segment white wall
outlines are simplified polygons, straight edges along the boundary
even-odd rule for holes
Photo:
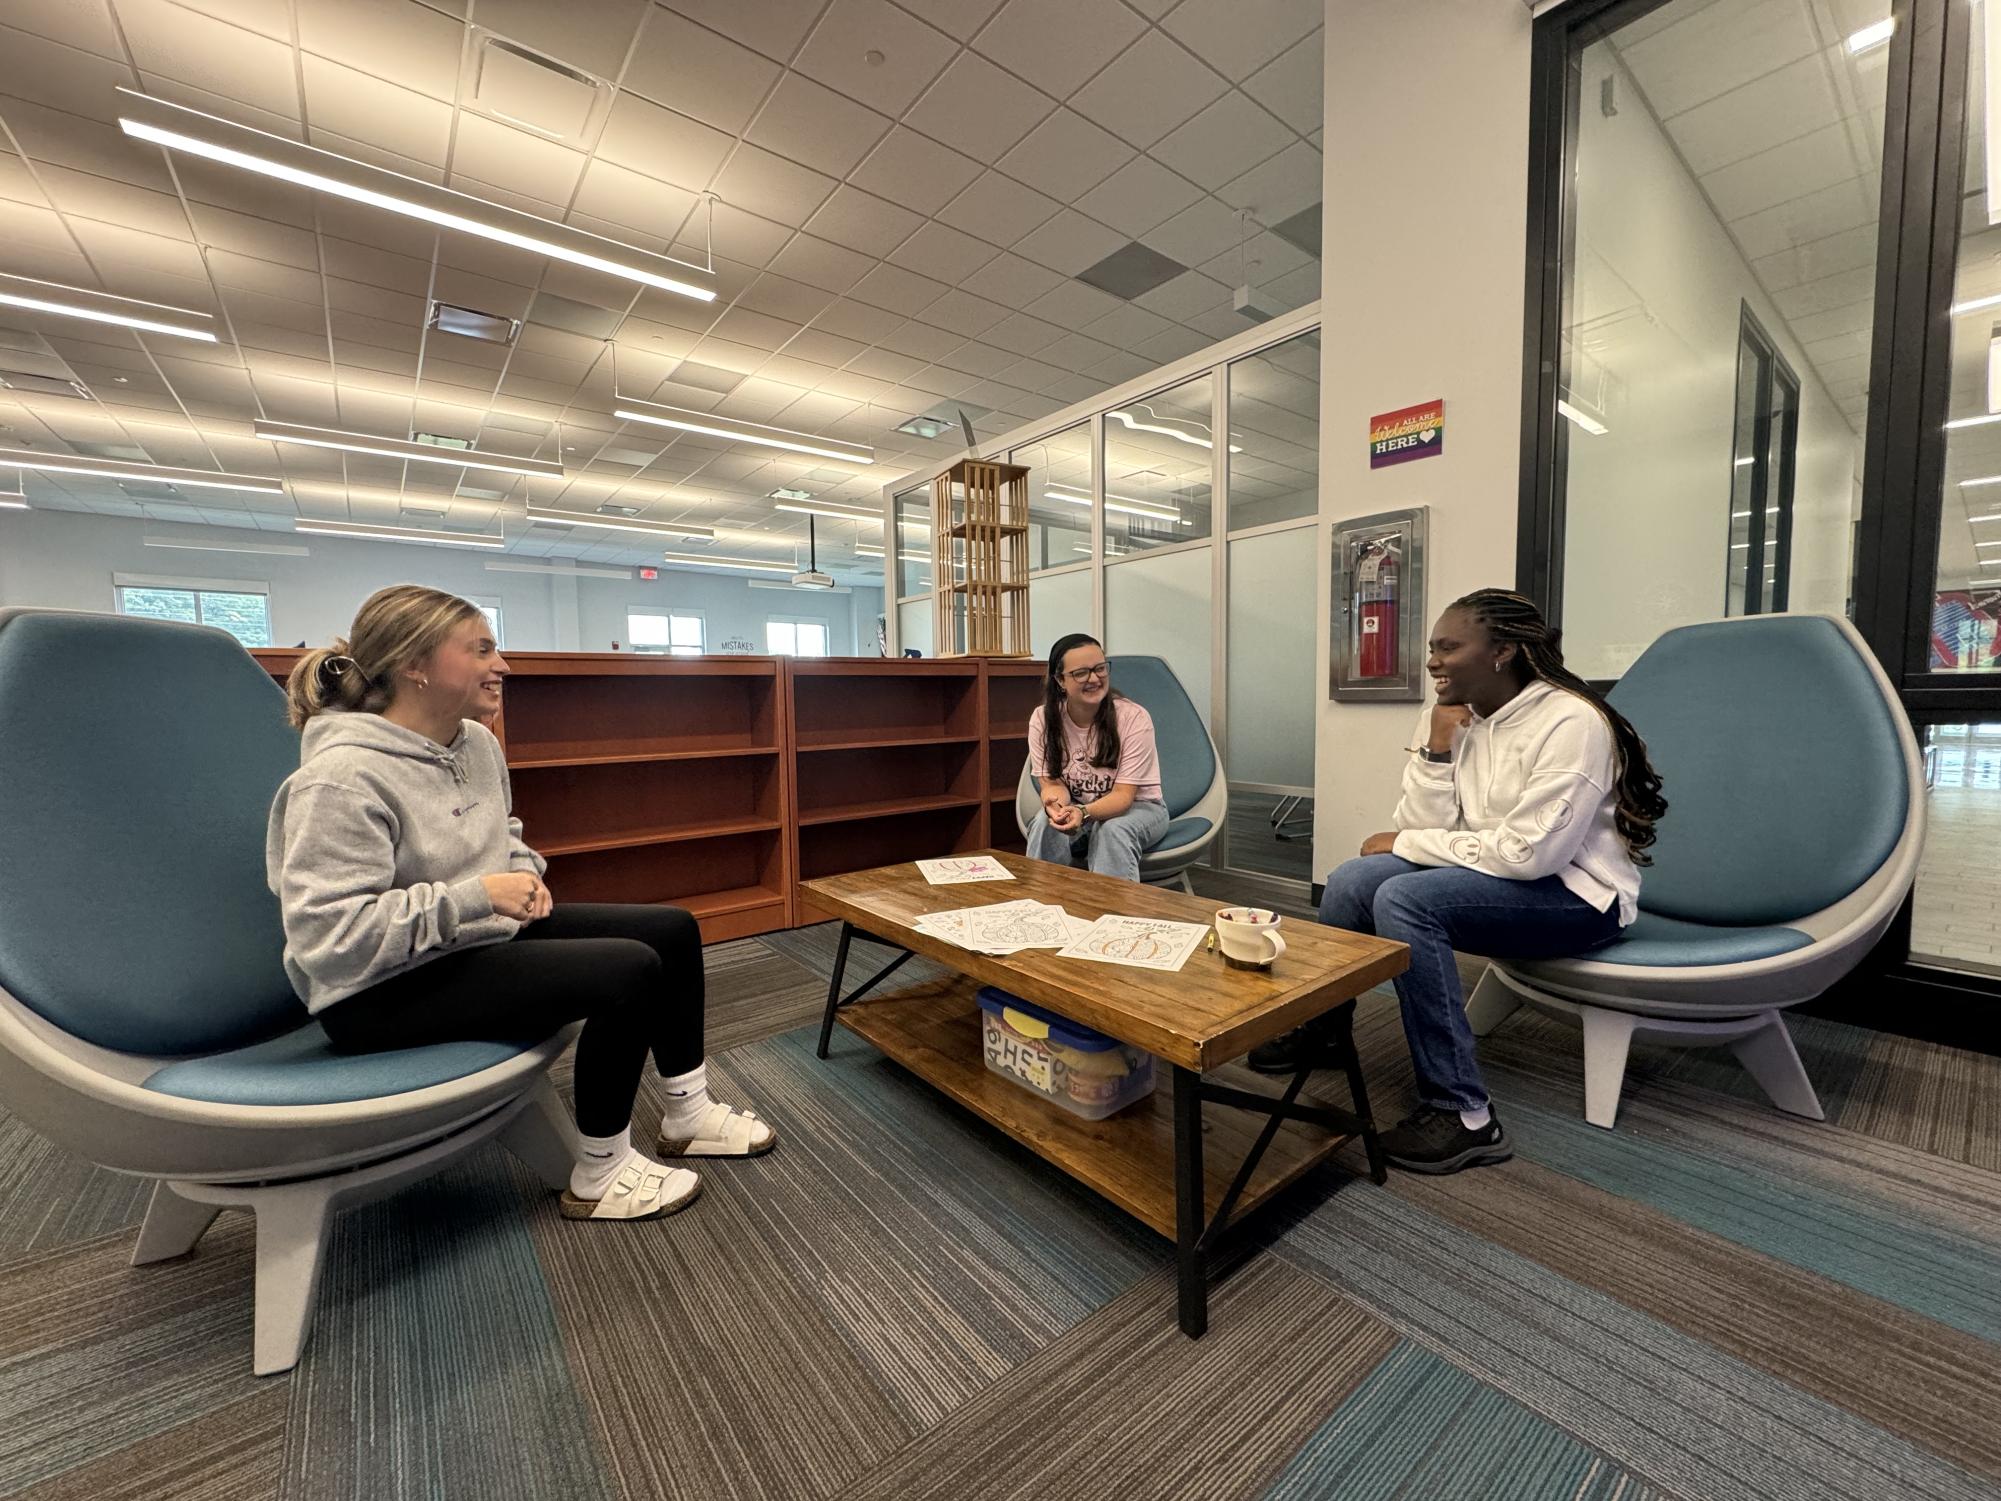
[[[1228,741],[1224,758],[1231,782],[1312,789],[1314,777],[1315,638],[1319,628],[1310,608],[1318,566],[1314,529],[1300,528],[1230,541],[1227,639]]]
[[[257,535],[249,540],[296,542],[311,549],[308,557],[155,548],[144,545],[144,536],[203,535],[175,525],[45,510],[0,512],[0,604],[105,611],[114,609],[112,574],[259,582],[269,585],[274,645],[320,644],[346,631],[356,606],[372,591],[395,581],[421,582],[503,606],[508,649],[606,651],[613,640],[626,641],[624,614],[627,605],[691,603],[708,615],[712,647],[730,633],[749,638],[763,651],[763,621],[771,615],[792,615],[828,619],[833,653],[874,652],[874,621],[881,608],[881,591],[858,589],[848,595],[753,590],[741,579],[662,569],[661,581],[648,583],[487,571],[488,553],[328,537]]]
[[[1331,521],[1420,503],[1431,507],[1428,610],[1483,584],[1513,584],[1519,444],[1531,15],[1526,7],[1497,0],[1328,0],[1326,34],[1323,303],[1318,622],[1329,619]],[[1315,875],[1355,854],[1362,838],[1387,826],[1417,705],[1335,704],[1319,686]],[[1368,416],[1438,397],[1446,400],[1446,440],[1441,457],[1370,471],[1366,438]],[[1327,682],[1327,634],[1316,628],[1317,686]]]
[[[1861,445],[1633,85],[1604,43],[1587,51],[1580,97],[1593,102],[1610,76],[1621,107],[1610,117],[1594,106],[1580,110],[1572,325],[1586,329],[1587,355],[1615,377],[1602,436],[1570,427],[1563,618],[1567,658],[1586,678],[1618,677],[1653,639],[1669,627],[1721,616],[1725,608],[1740,312],[1746,302],[1802,383],[1789,609],[1841,612],[1847,595],[1849,534]],[[1592,395],[1597,383],[1579,379],[1580,394]]]

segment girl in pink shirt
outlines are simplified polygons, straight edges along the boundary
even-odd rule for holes
[[[1141,855],[1164,833],[1170,820],[1162,795],[1153,721],[1145,709],[1111,689],[1109,664],[1099,643],[1088,635],[1071,634],[1051,648],[1042,704],[1032,715],[1028,732],[1029,762],[1041,792],[1042,810],[1028,830],[1027,853],[1034,859],[1074,866],[1080,853],[1092,871],[1138,881]]]

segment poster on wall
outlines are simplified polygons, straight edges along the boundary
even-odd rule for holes
[[[1443,398],[1371,417],[1369,427],[1371,469],[1380,468],[1436,456],[1442,452],[1444,417]]]

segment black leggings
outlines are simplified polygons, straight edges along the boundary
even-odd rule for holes
[[[368,1052],[462,1040],[537,1043],[570,1022],[585,1020],[574,1060],[577,1129],[588,1137],[614,1136],[629,1125],[645,1054],[650,1050],[663,1077],[688,1073],[704,1061],[704,970],[699,930],[690,913],[668,906],[567,903],[524,927],[511,941],[450,952],[331,1005],[317,1017],[338,1050]]]

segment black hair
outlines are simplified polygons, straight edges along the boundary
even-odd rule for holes
[[[1492,588],[1478,590],[1453,601],[1451,608],[1463,610],[1481,625],[1495,644],[1515,644],[1517,676],[1525,682],[1539,678],[1589,701],[1607,721],[1615,741],[1615,823],[1637,865],[1652,864],[1645,850],[1656,841],[1656,825],[1669,806],[1661,793],[1662,779],[1649,761],[1645,743],[1633,726],[1598,692],[1564,665],[1560,629],[1550,626],[1532,600],[1516,592]]]
[[[1060,676],[1063,660],[1070,651],[1082,646],[1103,647],[1096,639],[1085,633],[1072,633],[1061,638],[1051,648],[1044,683],[1043,711],[1044,715],[1045,763],[1052,777],[1060,777],[1068,759],[1063,723],[1065,696]],[[1108,691],[1094,718],[1091,738],[1092,764],[1099,767],[1116,767],[1122,757],[1115,705],[1117,691]]]

